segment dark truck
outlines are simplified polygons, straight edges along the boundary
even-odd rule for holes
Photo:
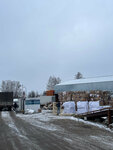
[[[6,110],[11,111],[12,110],[13,102],[13,92],[0,92],[0,112],[2,110]]]

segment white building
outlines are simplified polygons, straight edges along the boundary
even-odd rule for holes
[[[25,111],[29,109],[31,109],[35,111],[36,112],[38,112],[38,109],[40,109],[40,98],[27,98],[25,101]]]

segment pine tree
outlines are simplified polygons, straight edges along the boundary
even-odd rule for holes
[[[79,79],[83,78],[83,75],[79,72],[75,75],[75,79]]]

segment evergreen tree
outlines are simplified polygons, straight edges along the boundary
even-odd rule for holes
[[[75,75],[75,79],[79,79],[83,78],[83,75],[79,72]]]

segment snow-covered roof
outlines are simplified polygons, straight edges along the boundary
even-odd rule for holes
[[[55,93],[57,93],[65,91],[85,91],[96,90],[109,91],[113,91],[113,76],[107,76],[103,77],[97,77],[93,78],[79,79],[69,81],[60,83],[61,84],[57,84],[54,89],[55,91]]]
[[[89,78],[85,78],[81,79],[71,80],[66,82],[62,82],[62,83],[56,85],[69,85],[78,84],[91,83],[100,82],[104,82],[113,81],[113,76],[103,76],[105,77],[101,77]]]

